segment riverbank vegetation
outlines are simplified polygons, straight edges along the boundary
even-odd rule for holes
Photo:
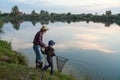
[[[112,11],[110,10],[106,11],[104,14],[100,15],[98,13],[92,14],[91,13],[85,14],[86,13],[80,14],[73,14],[69,12],[67,13],[49,13],[49,12],[44,10],[40,10],[40,12],[38,13],[34,10],[30,13],[32,14],[28,14],[19,10],[18,6],[14,5],[16,6],[12,7],[12,9],[10,13],[2,13],[0,10],[0,20],[3,20],[5,22],[10,22],[14,24],[16,22],[31,21],[33,24],[34,26],[37,22],[41,22],[41,24],[49,24],[49,20],[52,24],[53,23],[57,21],[70,23],[73,22],[86,21],[88,24],[90,20],[91,21],[99,23],[103,23],[108,27],[112,24],[114,23],[118,25],[120,25],[120,13],[116,14],[112,14]]]
[[[11,43],[8,43],[5,41],[0,40],[0,61],[3,61],[4,62],[16,64],[27,65],[27,63],[25,57],[20,53],[12,50]]]
[[[27,62],[25,56],[20,53],[17,52],[12,50],[11,44],[5,41],[1,40],[0,41],[0,80],[75,80],[72,76],[68,76],[64,74],[57,71],[56,70],[54,74],[52,77],[49,73],[49,71],[45,72],[43,72],[39,69],[37,69],[34,67],[29,67],[27,66]]]

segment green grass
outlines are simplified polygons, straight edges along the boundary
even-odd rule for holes
[[[38,79],[42,76],[40,76],[41,74],[40,70],[34,68],[30,68],[26,66],[18,65],[19,64],[15,65],[17,64],[13,64],[2,62],[0,62],[0,80],[40,80]]]
[[[43,72],[39,69],[34,68],[30,67],[27,66],[27,63],[25,58],[22,54],[12,50],[11,44],[5,41],[0,40],[0,80],[75,80],[72,76],[68,76],[57,71],[54,72],[54,76],[53,74],[51,77],[50,72],[49,70],[45,72]],[[10,60],[10,62],[5,62],[7,61],[2,60],[3,56],[7,56]]]
[[[9,63],[13,63],[18,64],[27,65],[26,59],[25,56],[22,55],[22,54],[12,50],[11,44],[5,41],[1,40],[0,41],[0,61],[1,59],[1,58],[5,56],[9,58],[9,60],[10,58]]]
[[[45,72],[43,72],[39,69],[34,68],[20,65],[16,64],[1,62],[0,60],[0,80],[76,80],[72,77],[68,76],[64,74],[59,73],[61,72],[56,71],[55,70],[54,75],[51,76],[49,70]]]

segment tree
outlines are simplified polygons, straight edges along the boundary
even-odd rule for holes
[[[71,13],[69,12],[65,15],[70,16],[71,16]]]
[[[31,15],[37,15],[37,14],[34,9],[31,13]]]
[[[0,12],[0,16],[2,14],[1,10]]]
[[[41,10],[40,12],[40,16],[41,15],[49,16],[49,12],[47,11]]]
[[[106,11],[106,15],[109,16],[112,14],[111,10],[107,10],[109,11]]]
[[[44,20],[49,20],[50,16],[49,17],[49,12],[47,11],[41,10],[40,13],[40,18]]]
[[[66,15],[68,20],[72,17],[71,16],[71,13],[69,11]],[[68,21],[68,22],[69,22],[70,21]]]
[[[12,12],[15,16],[19,11],[18,6],[15,5],[12,9],[11,14]]]

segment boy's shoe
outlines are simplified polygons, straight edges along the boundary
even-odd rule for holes
[[[44,72],[45,71],[47,70],[47,66],[46,64],[43,68]]]

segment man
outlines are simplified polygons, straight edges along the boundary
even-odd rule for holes
[[[41,27],[40,31],[37,32],[34,38],[33,44],[33,48],[35,52],[36,56],[36,68],[42,68],[43,62],[43,56],[40,49],[47,47],[46,46],[44,42],[43,43],[43,38],[44,32],[45,34],[48,29],[46,26],[42,26],[42,29]]]

